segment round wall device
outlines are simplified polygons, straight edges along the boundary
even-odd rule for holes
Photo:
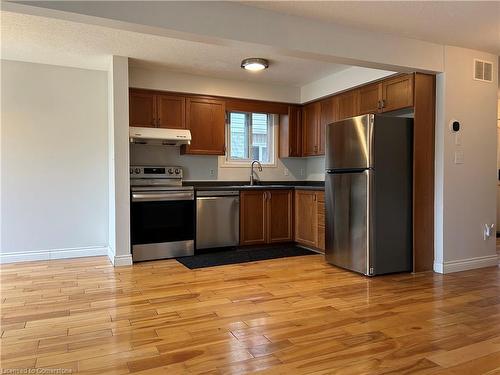
[[[455,133],[460,131],[461,129],[461,125],[459,121],[457,120],[451,120],[450,123],[450,130]]]

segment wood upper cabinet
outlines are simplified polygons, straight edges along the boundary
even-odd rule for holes
[[[193,98],[186,98],[186,128],[190,130],[192,138],[190,146],[182,146],[181,152],[187,154],[214,155],[224,155],[225,151],[225,102],[221,100],[202,98]]]
[[[302,116],[302,152],[303,156],[312,156],[317,155],[319,149],[318,146],[318,132],[320,117],[320,102],[314,102],[308,104],[303,107]]]
[[[325,155],[325,148],[326,126],[335,121],[334,113],[335,109],[335,105],[334,98],[328,98],[320,101],[320,117],[318,133],[318,150],[317,155]]]
[[[292,199],[293,195],[293,190],[268,190],[267,215],[267,242],[269,243],[293,241],[293,229],[292,227],[293,219],[292,211],[293,203]]]
[[[280,115],[279,147],[279,158],[294,157],[302,157],[302,127],[301,120],[302,110],[300,106],[289,105],[288,110],[288,114],[284,115]]]
[[[157,126],[161,128],[166,128],[181,129],[185,128],[185,98],[180,96],[158,95],[156,99],[157,101]]]
[[[414,77],[412,73],[408,75],[400,76],[386,80],[381,83],[382,87],[382,111],[385,112],[401,109],[413,106],[413,93]]]
[[[174,128],[174,129],[185,128],[185,97],[174,95],[159,94],[153,91],[131,89],[129,92],[129,126],[138,127],[151,127]]]
[[[267,199],[266,201],[267,191],[258,190],[256,191],[240,191],[240,245],[254,245],[266,243],[266,224],[267,214],[266,209]]]
[[[358,89],[359,93],[359,114],[373,114],[381,112],[382,85],[380,82],[375,84],[369,85],[362,87]]]
[[[134,127],[156,127],[157,116],[156,109],[156,95],[149,92],[137,92],[131,90],[129,93],[129,126]]]
[[[311,156],[324,155],[325,151],[325,135],[326,125],[334,121],[334,98],[328,98],[321,101],[308,104],[303,107],[303,119],[302,123],[303,128],[302,135],[303,137],[302,156]]]
[[[335,96],[335,121],[340,120],[352,117],[359,115],[359,90],[352,90]]]
[[[269,243],[288,242],[293,240],[292,190],[259,190],[255,191],[240,191],[240,245],[255,245]]]
[[[306,246],[317,247],[317,207],[316,203],[317,199],[316,191],[308,190],[295,190],[295,241]]]

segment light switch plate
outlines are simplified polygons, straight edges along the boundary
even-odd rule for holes
[[[289,176],[289,172],[288,168],[284,168],[284,174],[285,176]]]
[[[461,151],[455,151],[454,159],[454,163],[457,164],[463,164],[464,162],[464,152],[460,150]]]
[[[460,133],[456,133],[455,136],[455,145],[459,146],[462,145],[462,135]]]

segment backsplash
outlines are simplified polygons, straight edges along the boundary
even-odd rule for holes
[[[130,161],[131,165],[172,165],[184,167],[184,180],[191,181],[208,181],[212,180],[229,181],[245,181],[249,179],[250,164],[248,167],[229,167],[222,165],[222,157],[214,156],[206,156],[180,155],[180,149],[177,147],[153,145],[130,144]],[[278,159],[276,166],[264,168],[262,172],[256,172],[262,181],[269,181],[324,180],[324,158],[318,157],[313,158],[292,158]]]

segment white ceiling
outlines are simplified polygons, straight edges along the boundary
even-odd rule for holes
[[[160,66],[175,71],[208,76],[294,86],[300,86],[345,69],[347,66],[280,55],[258,46],[242,44],[239,48],[220,45],[189,41],[98,26],[30,15],[2,11],[0,15],[1,19],[1,51],[3,59],[7,59],[97,69],[107,69],[109,55],[118,55],[131,57],[131,66],[153,67]],[[270,68],[264,72],[252,73],[242,70],[239,65],[242,59],[248,57],[262,57],[270,59]]]
[[[500,55],[500,1],[244,1],[243,4],[290,15],[299,16],[330,22],[363,29],[382,32],[438,43],[471,48],[489,52]]]

